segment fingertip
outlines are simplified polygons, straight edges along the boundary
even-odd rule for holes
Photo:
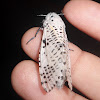
[[[100,4],[96,2],[89,0],[79,0],[81,1],[77,0],[72,0],[68,2],[65,6],[63,10],[65,16],[70,23],[80,30],[84,32],[89,35],[98,40],[100,40],[100,34],[99,36],[100,31],[100,27],[99,29],[100,23]]]
[[[82,97],[83,96],[78,95],[71,91],[65,86],[63,86],[65,87],[61,89],[57,89],[56,87],[51,91],[48,93],[46,93],[40,83],[41,83],[40,80],[38,72],[38,64],[34,62],[29,60],[24,60],[26,61],[23,61],[16,65],[13,71],[12,70],[11,81],[12,85],[14,89],[20,96],[26,100],[35,100],[33,99],[38,100],[42,99],[45,100],[53,100],[57,99],[58,100],[62,100],[62,98],[66,99],[67,97],[68,99],[81,100],[79,99],[85,100],[87,100]]]
[[[38,29],[38,27],[33,27],[35,28],[32,28],[25,32],[25,33],[22,38],[21,43],[23,49],[26,54],[30,57],[36,61],[38,61],[38,57],[39,51],[41,40],[42,35],[42,31],[39,31],[39,32],[36,37],[27,44],[28,41],[33,37],[34,37]]]
[[[21,97],[25,99],[30,100],[33,98],[33,93],[34,95],[36,91],[37,93],[40,88],[39,78],[38,73],[38,64],[34,62],[29,60],[24,60],[26,61],[22,61],[18,64],[17,64],[12,72],[11,77],[11,82],[14,89]]]
[[[34,100],[35,97],[35,100],[39,100],[40,98],[44,100],[50,99],[51,100],[55,100],[56,97],[58,99],[56,100],[61,100],[62,95],[66,96],[66,94],[62,94],[66,91],[68,93],[66,89],[63,90],[62,88],[60,92],[59,90],[54,88],[51,92],[47,93],[45,92],[40,83],[41,83],[39,78],[38,69],[38,64],[32,61],[28,60],[23,60],[25,61],[22,61],[16,65],[12,72],[11,78],[11,82],[13,87],[17,94],[26,100]],[[61,96],[57,95],[60,94],[61,94]],[[55,93],[56,91],[56,95]]]

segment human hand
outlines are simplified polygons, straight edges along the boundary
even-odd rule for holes
[[[39,99],[46,100],[85,100],[87,99],[75,93],[69,89],[65,86],[61,89],[59,90],[56,88],[54,88],[51,92],[47,93],[44,91],[41,85],[38,68],[38,59],[40,44],[41,43],[42,31],[39,32],[34,40],[32,40],[27,46],[26,44],[29,39],[34,36],[37,31],[38,28],[32,28],[25,33],[22,39],[22,47],[23,49],[29,57],[30,57],[37,62],[35,62],[30,60],[26,60],[21,62],[18,64],[17,64],[12,73],[11,79],[12,85],[15,91],[23,98],[27,100],[41,100]],[[99,58],[94,55],[87,52],[83,51],[72,43],[69,43],[69,48],[74,49],[74,52],[71,51],[70,54],[71,59],[72,81],[73,86],[89,98],[93,100],[100,100],[100,58]],[[83,31],[87,34],[96,39],[100,41],[100,4],[90,1],[86,0],[80,1],[73,0],[68,3],[65,6],[63,11],[65,16],[69,22],[79,29]]]

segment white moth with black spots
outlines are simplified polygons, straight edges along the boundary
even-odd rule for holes
[[[60,88],[59,89],[63,87],[63,86],[67,79],[69,87],[72,91],[72,85],[71,72],[70,57],[69,52],[68,41],[65,29],[65,25],[63,21],[60,16],[53,12],[48,14],[47,14],[44,21],[43,22],[43,35],[41,45],[39,56],[39,70],[41,82],[42,86],[46,92],[50,92],[54,87]]]

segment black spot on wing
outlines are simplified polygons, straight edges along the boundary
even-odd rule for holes
[[[44,39],[43,41],[44,45],[46,43],[46,39]]]
[[[64,65],[66,65],[66,62],[63,62]]]
[[[43,85],[43,82],[41,82],[41,85]]]
[[[47,47],[46,46],[46,39],[43,40],[44,45],[43,48]]]
[[[47,44],[48,45],[49,45],[48,41]]]
[[[61,80],[63,80],[63,76],[61,76]]]
[[[44,82],[47,83],[47,81]]]
[[[43,77],[46,78],[46,76]]]
[[[63,70],[60,71],[63,72]]]
[[[55,81],[56,84],[58,84],[58,81]]]
[[[60,79],[60,76],[58,76],[58,79]]]

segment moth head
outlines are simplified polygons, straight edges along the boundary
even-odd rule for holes
[[[64,25],[64,23],[59,15],[53,12],[49,13],[48,12],[47,17],[46,15],[44,22],[43,20],[43,24],[44,28],[47,24],[54,25],[58,25],[56,26],[63,25]]]

